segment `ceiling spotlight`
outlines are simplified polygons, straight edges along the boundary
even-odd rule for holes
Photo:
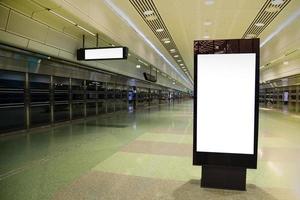
[[[256,34],[247,34],[245,38],[248,39],[255,38],[256,36]]]
[[[162,28],[160,28],[155,31],[157,32],[163,32],[165,30]]]
[[[209,26],[213,24],[212,23],[211,21],[205,21],[204,24],[205,26]]]
[[[266,7],[265,11],[268,12],[272,13],[280,11],[280,8],[278,7],[271,6],[267,8]]]
[[[290,63],[288,61],[284,61],[283,63],[284,65],[288,65]]]
[[[214,4],[214,0],[205,0],[204,3],[206,5],[210,5]]]
[[[276,6],[280,5],[284,3],[284,0],[271,0],[271,4],[275,5]]]
[[[173,86],[174,85],[177,83],[173,82]]]
[[[150,15],[146,17],[146,20],[151,21],[153,21],[157,19],[157,16],[155,15]]]
[[[153,12],[155,11],[149,10],[147,10],[142,13],[146,16],[149,16],[155,13]]]
[[[140,65],[136,65],[137,70],[138,69],[142,67]]]
[[[255,26],[260,27],[264,26],[266,24],[262,23],[255,23]]]

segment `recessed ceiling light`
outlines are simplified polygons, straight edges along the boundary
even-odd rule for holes
[[[182,62],[182,60],[177,60],[178,62]]]
[[[262,23],[258,22],[260,23],[255,23],[255,26],[260,27],[264,26],[266,24]]]
[[[160,28],[155,31],[157,32],[163,32],[165,30],[162,28]]]
[[[248,39],[255,38],[256,36],[256,34],[247,34],[245,38]]]
[[[284,0],[271,0],[271,4],[275,5],[277,5],[275,6],[280,5],[284,3]]]
[[[177,83],[173,82],[173,86],[174,85]]]
[[[150,15],[146,17],[146,20],[151,21],[153,21],[157,19],[157,16],[155,15]]]
[[[138,69],[142,67],[140,65],[136,65],[136,69],[137,67]]]
[[[209,37],[211,36],[206,35],[202,38],[207,39],[211,38]]]
[[[280,8],[279,7],[275,7],[271,6],[267,8],[266,7],[265,11],[268,12],[272,13],[280,11]]]
[[[170,40],[165,40],[164,43],[166,44],[170,43]]]
[[[147,16],[154,14],[154,11],[150,10],[147,10],[142,13]]]
[[[172,53],[175,53],[176,51],[176,49],[170,49],[171,54]]]
[[[205,26],[209,26],[213,24],[212,23],[211,21],[205,21],[204,24]]]
[[[180,64],[180,66],[184,66],[184,64]]]
[[[214,4],[214,0],[206,0],[204,1],[205,5],[210,5]]]
[[[179,55],[174,55],[175,58],[179,57]]]
[[[284,61],[283,63],[284,65],[288,65],[290,63],[288,61]]]

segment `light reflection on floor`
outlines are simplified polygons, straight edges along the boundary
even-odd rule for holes
[[[194,199],[253,199],[275,200],[284,199],[289,200],[300,199],[300,119],[298,115],[283,113],[269,109],[260,109],[260,127],[258,157],[258,170],[248,170],[247,177],[247,191],[243,192],[200,188],[199,184],[200,174],[200,167],[192,166],[192,101],[141,111],[114,115],[109,118],[100,117],[86,121],[38,131],[28,135],[0,138],[0,200],[25,199],[148,199],[173,199],[177,200]]]

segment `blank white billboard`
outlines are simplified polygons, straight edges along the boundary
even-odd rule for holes
[[[213,54],[197,55],[197,141],[196,148],[197,152],[233,153],[244,154],[254,154],[254,141],[255,97],[255,85],[256,53],[246,53],[244,54]]]
[[[121,47],[119,48],[108,48],[90,49],[85,49],[85,60],[92,60],[99,59],[97,60],[104,59],[123,59],[124,57],[123,50],[125,50]]]

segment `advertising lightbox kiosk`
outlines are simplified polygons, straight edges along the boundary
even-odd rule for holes
[[[232,40],[207,40],[194,42],[194,73],[195,77],[194,94],[194,124],[193,147],[193,165],[202,165],[201,187],[207,187],[229,189],[246,190],[246,168],[257,169],[258,121],[259,78],[259,39],[234,39]]]

